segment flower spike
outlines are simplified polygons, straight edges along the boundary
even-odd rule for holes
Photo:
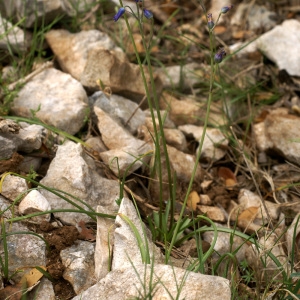
[[[233,8],[233,5],[228,5],[230,6],[226,6],[221,9],[221,13],[224,14],[226,13]]]
[[[220,48],[216,54],[215,53],[214,59],[215,63],[221,63],[223,59],[226,55],[226,53],[224,49],[225,48],[221,48],[221,50]]]
[[[113,17],[113,19],[116,23],[117,22],[121,16],[125,13],[125,9],[126,8],[122,7],[118,10],[117,14]]]
[[[148,19],[154,18],[153,17],[153,16],[152,12],[148,11],[150,10],[144,9],[143,10],[144,16]]]

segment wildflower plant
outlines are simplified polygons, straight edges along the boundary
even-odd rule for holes
[[[122,17],[124,17],[125,21],[134,50],[141,73],[145,89],[145,92],[149,107],[154,130],[154,143],[155,147],[154,156],[155,160],[154,165],[154,169],[158,176],[160,196],[159,194],[160,211],[159,222],[160,228],[162,227],[163,217],[162,213],[165,200],[169,200],[171,204],[170,213],[171,215],[169,228],[173,227],[175,198],[172,187],[173,180],[171,170],[166,141],[163,129],[163,118],[160,112],[157,92],[155,86],[154,77],[151,62],[150,54],[153,32],[153,15],[144,5],[144,1],[136,0],[136,13],[128,6],[123,6],[122,0],[120,0],[120,7],[117,13],[114,17],[114,21],[118,21]],[[149,75],[151,90],[148,84],[146,77],[146,73],[139,54],[127,17],[126,13],[128,13],[134,17],[137,21],[142,40],[143,46],[145,50],[146,66]],[[169,199],[163,199],[163,185],[162,172],[161,155],[165,157],[168,175],[169,189]],[[151,22],[151,31],[150,38],[147,43],[144,33],[143,24],[145,20]],[[156,124],[155,110],[158,121],[158,128]],[[164,152],[161,154],[161,150]]]
[[[154,18],[152,12],[145,7],[145,1],[141,0],[136,0],[136,13],[128,6],[124,6],[122,0],[120,0],[120,7],[113,19],[116,23],[120,18],[124,18],[140,69],[145,89],[145,93],[147,98],[154,129],[154,143],[155,147],[154,156],[155,160],[154,167],[155,171],[158,176],[160,197],[159,198],[159,205],[158,220],[156,214],[152,224],[152,231],[157,228],[156,236],[158,240],[164,241],[166,234],[171,238],[166,245],[166,252],[165,259],[168,263],[172,249],[176,243],[182,231],[182,222],[186,221],[184,217],[184,212],[194,179],[198,165],[204,141],[205,134],[208,123],[208,119],[212,98],[215,75],[219,65],[224,59],[226,55],[225,49],[220,49],[216,52],[213,31],[221,16],[233,8],[232,4],[222,8],[216,22],[214,22],[212,14],[207,14],[207,24],[210,42],[210,59],[211,73],[209,83],[209,94],[207,102],[207,109],[204,124],[204,130],[201,138],[195,163],[179,217],[175,223],[174,218],[176,174],[172,174],[171,170],[166,141],[163,129],[163,119],[160,112],[158,97],[154,81],[150,55],[153,33]],[[127,18],[127,14],[133,16],[137,21],[145,53],[146,68],[150,78],[150,88],[148,85],[146,78],[145,70],[143,65]],[[165,158],[168,176],[169,194],[169,199],[163,199],[162,159],[162,155]],[[146,41],[143,29],[143,22],[151,21],[151,30],[150,39]],[[164,204],[168,201],[167,210],[163,214]],[[155,112],[158,120],[158,127],[155,118]],[[204,12],[206,13],[205,7],[201,5]],[[166,222],[166,217],[170,221]]]

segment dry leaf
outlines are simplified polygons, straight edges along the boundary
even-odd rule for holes
[[[34,268],[31,271],[23,276],[26,278],[28,288],[29,287],[31,287],[37,283],[43,276],[43,275],[38,269]],[[40,268],[46,271],[47,269],[46,267],[42,266],[40,266]]]
[[[253,223],[253,222],[258,214],[260,208],[258,207],[249,207],[249,208],[243,211],[238,217],[238,226],[243,229],[246,229],[246,231],[253,233],[261,228],[261,226]]]
[[[26,284],[26,280],[23,276],[21,280],[18,284],[8,286],[1,290],[0,293],[0,300],[6,300],[4,299],[15,300],[20,300],[22,297],[22,291],[26,290],[27,286]]]
[[[233,172],[228,168],[224,167],[220,167],[218,171],[218,176],[224,180],[225,182],[226,187],[229,188],[234,186],[238,183],[237,182],[236,178]]]
[[[197,192],[196,191],[192,191],[189,195],[187,202],[187,206],[193,210],[194,211],[196,211],[197,207],[197,205],[200,201],[200,198]]]
[[[96,240],[96,238],[95,234],[93,230],[86,227],[85,222],[81,220],[78,224],[81,228],[81,230],[80,234],[79,239],[90,241],[92,242]]]

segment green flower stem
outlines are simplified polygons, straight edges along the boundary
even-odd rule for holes
[[[214,49],[213,42],[213,35],[211,31],[209,32],[210,40],[211,57],[210,61],[211,69],[210,79],[209,94],[207,104],[207,108],[204,122],[203,131],[200,142],[197,155],[196,156],[196,161],[193,169],[191,178],[188,187],[184,200],[180,214],[176,224],[173,237],[168,250],[166,252],[165,259],[167,263],[169,259],[171,252],[176,240],[175,239],[178,233],[178,232],[187,202],[190,193],[197,169],[200,159],[203,146],[209,118],[211,104],[212,102],[212,93],[216,70],[214,63],[214,54],[213,47]]]
[[[148,69],[150,77],[155,107],[159,124],[160,133],[161,137],[161,143],[162,143],[165,156],[168,176],[169,190],[171,205],[170,210],[171,214],[169,228],[172,228],[174,220],[174,205],[175,199],[173,196],[173,188],[172,190],[173,183],[170,164],[169,155],[168,155],[166,139],[164,134],[163,125],[163,121],[161,116],[158,98],[154,80],[153,71],[152,71],[150,54],[151,46],[151,39],[153,35],[153,20],[152,18],[151,35],[150,40],[147,48],[144,35],[142,28],[142,24],[139,23],[143,44],[145,50]],[[161,196],[160,203],[160,210],[162,210],[162,202],[163,200]],[[160,159],[158,164],[161,168]],[[158,147],[160,144],[158,141]],[[148,100],[151,101],[151,99]]]
[[[126,14],[124,17],[129,34],[136,56],[141,73],[144,85],[149,107],[154,130],[155,140],[154,142],[155,146],[155,158],[154,169],[158,165],[159,186],[160,200],[159,198],[160,208],[160,225],[162,225],[163,198],[162,194],[163,190],[162,169],[161,163],[160,146],[160,137],[161,137],[165,154],[169,181],[170,198],[172,198],[172,185],[171,187],[172,179],[170,165],[169,160],[165,138],[163,130],[163,125],[161,116],[159,108],[158,99],[156,91],[154,79],[152,70],[150,57],[149,50],[146,46],[142,25],[140,20],[138,20],[139,27],[141,32],[143,43],[144,48],[146,53],[146,58],[150,79],[154,101],[155,107],[157,113],[157,117],[159,122],[159,132],[158,132],[152,103],[151,100],[151,96],[145,74],[143,66],[135,43],[129,23]],[[174,211],[174,205],[171,199],[172,203],[172,211]],[[120,5],[123,6],[122,0],[120,0]]]

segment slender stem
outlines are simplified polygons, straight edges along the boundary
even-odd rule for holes
[[[203,146],[206,133],[206,131],[208,124],[210,110],[212,99],[213,85],[215,77],[216,69],[214,65],[214,50],[213,35],[211,31],[209,31],[210,41],[210,47],[211,51],[210,60],[211,70],[210,79],[209,94],[207,104],[207,108],[204,122],[203,131],[200,142],[198,150],[196,157],[196,161],[193,169],[191,178],[188,187],[184,200],[182,208],[179,217],[177,221],[172,240],[168,249],[168,251],[166,251],[166,262],[168,262],[171,252],[172,249],[175,243],[176,239],[184,212],[187,203],[188,197],[190,193],[197,169],[200,159]]]
[[[155,107],[157,114],[158,121],[159,125],[161,140],[165,157],[168,176],[169,189],[169,193],[171,204],[170,211],[171,209],[171,214],[169,228],[172,228],[174,220],[174,202],[175,200],[173,196],[173,191],[172,187],[173,183],[171,170],[169,157],[167,149],[167,145],[164,133],[163,127],[163,121],[161,116],[158,98],[157,93],[155,86],[154,78],[151,63],[150,53],[151,47],[150,48],[151,41],[150,39],[149,43],[148,47],[147,47],[144,36],[141,23],[139,23],[140,28],[141,32],[144,49],[145,49],[147,65],[151,82],[151,84],[153,95]],[[163,199],[160,199],[160,209],[162,209],[162,203],[161,203]],[[159,163],[160,171],[161,173],[161,165],[160,160]],[[152,25],[153,27],[153,23],[152,21]],[[161,184],[161,188],[163,188],[162,186]]]
[[[160,114],[157,95],[155,87],[154,79],[151,64],[149,52],[147,50],[142,28],[141,20],[139,18],[138,22],[142,37],[143,41],[144,48],[145,48],[148,67],[154,100],[155,106],[157,113],[159,124],[160,131],[158,133],[157,129],[153,106],[151,101],[151,97],[143,66],[137,49],[135,41],[133,37],[131,29],[126,14],[124,17],[129,34],[136,56],[139,65],[146,94],[151,115],[154,130],[155,140],[154,142],[155,146],[155,157],[154,168],[158,167],[159,194],[160,216],[159,220],[159,224],[160,228],[162,225],[163,195],[162,196],[163,189],[162,168],[161,164],[160,145],[160,135],[162,138],[162,142],[164,146],[166,150],[165,139],[163,130],[163,126]],[[168,156],[165,149],[166,161]],[[120,0],[121,7],[123,5],[122,0]],[[173,195],[170,191],[170,197]],[[169,180],[169,183],[172,183],[172,181]]]

